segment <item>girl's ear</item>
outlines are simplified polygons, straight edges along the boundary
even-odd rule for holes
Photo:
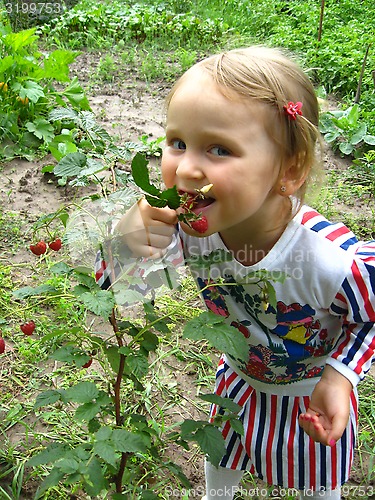
[[[284,167],[276,186],[276,189],[281,195],[286,197],[295,194],[305,182],[309,172],[308,170],[301,167],[301,164],[303,164],[297,156],[291,158]]]

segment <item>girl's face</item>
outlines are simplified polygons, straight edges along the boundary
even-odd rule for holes
[[[267,134],[265,125],[270,108],[260,103],[237,99],[231,100],[224,96],[209,76],[199,69],[195,69],[185,77],[171,99],[167,115],[166,144],[162,159],[162,175],[167,188],[176,185],[180,192],[196,194],[195,190],[212,183],[213,187],[208,194],[209,198],[201,201],[194,210],[207,218],[208,229],[203,236],[219,232],[225,241],[226,233],[231,239],[245,235],[246,231],[278,225],[280,221],[280,209],[285,199],[280,196],[274,188],[280,169],[280,161],[276,145]],[[199,234],[185,224],[181,224],[185,232],[198,236]]]

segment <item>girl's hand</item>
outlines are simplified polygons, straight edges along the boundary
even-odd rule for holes
[[[138,203],[133,206],[121,219],[117,225],[116,230],[121,233],[124,242],[130,249],[136,257],[147,257],[156,258],[161,257],[171,242],[173,234],[176,230],[175,225],[177,222],[177,212],[167,207],[161,208],[151,207],[145,199],[141,199]]]
[[[299,415],[299,424],[314,441],[319,442],[327,446],[334,446],[336,442],[340,439],[347,425],[349,419],[350,405],[350,395],[353,388],[349,380],[329,365],[326,365],[321,379],[317,384],[311,396],[310,405],[307,411]]]

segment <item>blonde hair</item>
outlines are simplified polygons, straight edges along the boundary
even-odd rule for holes
[[[260,46],[247,47],[249,48],[236,49],[209,57],[199,62],[184,74],[174,85],[167,98],[167,106],[180,85],[191,72],[197,69],[201,69],[208,73],[226,97],[233,99],[237,96],[244,99],[252,99],[270,106],[270,111],[267,129],[272,139],[276,142],[280,149],[280,158],[281,162],[279,180],[283,177],[284,170],[283,166],[289,158],[295,158],[293,175],[296,180],[307,179],[295,194],[299,205],[303,202],[308,181],[316,171],[319,163],[317,152],[317,145],[321,145],[318,127],[319,121],[319,107],[312,83],[298,64],[281,50]],[[302,110],[303,116],[297,116],[295,122],[285,115],[284,108],[291,101],[295,103],[299,101],[303,104]]]

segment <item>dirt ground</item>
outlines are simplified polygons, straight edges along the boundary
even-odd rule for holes
[[[96,71],[99,60],[99,55],[81,54],[73,66],[71,76],[77,75],[82,85],[90,85],[89,100],[94,112],[109,133],[118,137],[118,142],[138,141],[141,136],[146,135],[154,139],[164,135],[163,122],[163,104],[168,88],[164,83],[146,84],[137,79],[133,73],[119,75],[115,82],[101,82],[93,83],[92,76]],[[40,161],[32,162],[17,159],[3,166],[0,171],[0,202],[8,211],[17,212],[26,234],[31,224],[43,213],[50,213],[65,205],[75,193],[70,189],[59,187],[52,180],[41,173],[41,168],[52,161],[52,157],[47,157]],[[185,473],[196,488],[204,485],[203,459],[197,452],[185,452],[180,449],[168,451],[177,462],[182,465]],[[186,377],[183,366],[176,361],[172,371],[166,376],[174,378],[177,384],[192,393],[196,390],[193,373]],[[326,153],[326,168],[347,168],[347,163],[334,155]],[[21,263],[30,257],[26,246],[12,257],[14,263]],[[188,408],[186,413],[195,418],[207,418],[194,408]],[[361,480],[358,466],[353,469],[353,485]],[[78,195],[84,194],[83,190]]]

